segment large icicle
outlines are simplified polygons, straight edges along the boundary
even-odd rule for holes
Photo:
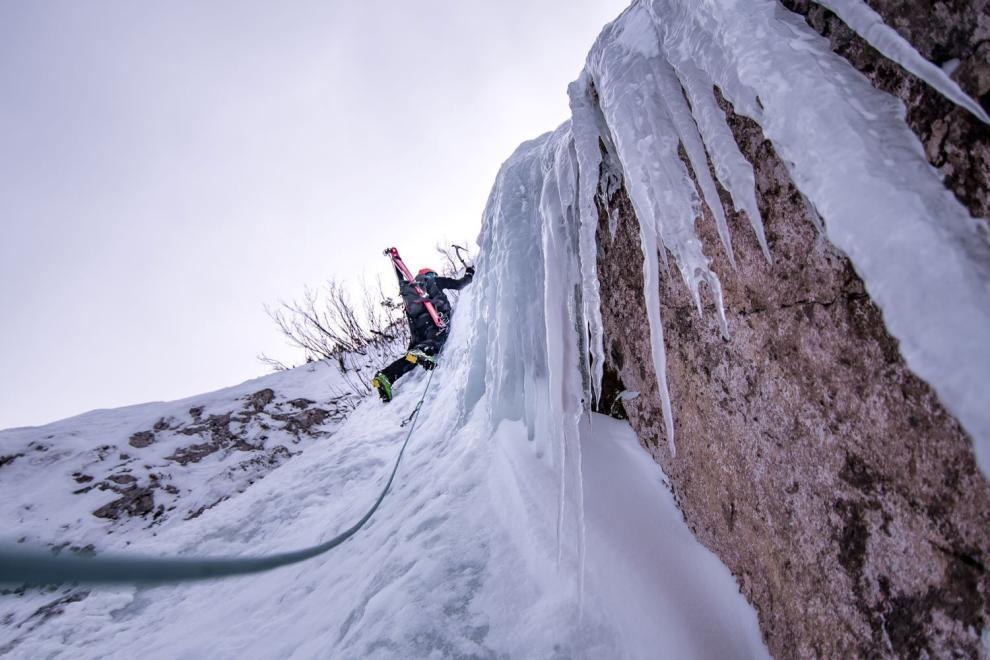
[[[736,266],[728,227],[723,207],[709,169],[709,164],[704,145],[690,108],[685,98],[681,84],[670,64],[665,58],[659,57],[654,59],[660,89],[676,130],[702,192],[705,201],[716,221],[717,230],[731,265]]]
[[[605,28],[589,55],[588,68],[599,94],[599,101],[622,165],[627,189],[639,223],[644,260],[645,291],[655,372],[663,408],[666,433],[671,452],[675,452],[674,428],[666,375],[666,361],[659,296],[660,281],[658,251],[670,249],[697,306],[701,308],[699,284],[702,280],[717,284],[694,228],[700,205],[694,185],[678,153],[679,138],[656,78],[657,60],[660,56],[656,32],[648,16],[634,4],[623,16]]]
[[[967,110],[985,123],[990,123],[990,117],[977,102],[968,95],[939,67],[926,59],[905,39],[891,27],[885,24],[881,16],[862,0],[814,0],[833,12],[855,32],[886,57],[896,62],[932,87],[955,104]]]
[[[542,223],[538,205],[543,183],[540,155],[549,133],[534,140],[521,144],[500,170],[484,213],[484,221],[478,241],[479,253],[478,276],[474,284],[479,293],[472,298],[477,318],[481,319],[476,331],[485,334],[472,342],[471,369],[472,383],[484,382],[484,389],[479,391],[476,384],[466,392],[465,411],[469,410],[485,393],[493,408],[489,412],[493,425],[504,419],[525,419],[531,439],[537,437],[546,421],[539,414],[545,408],[547,368],[546,335],[531,329],[544,327]],[[520,295],[519,291],[528,291],[530,295]]]
[[[553,132],[521,145],[501,167],[485,210],[482,232],[477,243],[481,249],[476,293],[472,297],[476,319],[467,373],[473,382],[466,384],[461,408],[464,420],[479,403],[489,401],[488,416],[493,429],[507,419],[524,421],[536,456],[544,458],[558,474],[557,558],[561,561],[576,547],[579,606],[583,592],[585,551],[582,467],[579,426],[585,407],[591,404],[592,381],[589,359],[589,316],[596,315],[599,329],[601,322],[596,290],[593,306],[585,288],[585,264],[595,265],[594,224],[590,244],[582,245],[583,231],[580,216],[580,164],[569,121]],[[590,250],[590,260],[583,260],[582,250]],[[572,530],[577,534],[576,544],[569,536]],[[598,284],[593,269],[590,276]]]
[[[656,61],[660,56],[656,32],[648,16],[638,5],[633,5],[622,17],[605,28],[588,57],[588,67],[599,93],[600,104],[621,161],[630,198],[641,224],[654,223],[656,232],[665,247],[674,255],[677,265],[697,307],[701,309],[699,284],[704,280],[715,290],[719,288],[717,276],[709,269],[710,260],[702,253],[702,245],[694,226],[701,206],[694,184],[678,152],[680,141],[664,97],[657,84]]]
[[[695,21],[680,19],[675,15],[659,15],[653,3],[643,2],[660,36],[661,48],[680,80],[691,104],[692,112],[712,161],[718,179],[731,195],[735,209],[746,212],[765,257],[772,261],[755,195],[756,185],[752,166],[742,154],[728,125],[724,113],[718,105],[714,96],[712,77],[696,64],[697,50],[690,47],[698,45],[698,34],[714,39],[716,35],[706,34]],[[754,90],[741,82],[720,48],[708,48],[703,51],[708,68],[720,72],[724,94],[729,89],[736,111],[759,122],[763,115]]]
[[[559,504],[557,525],[558,561],[562,558],[569,483],[574,494],[578,541],[578,566],[584,562],[583,487],[581,473],[579,426],[583,408],[582,363],[587,357],[578,353],[583,344],[577,333],[587,331],[576,322],[583,317],[583,311],[578,308],[578,285],[581,280],[578,239],[580,230],[577,219],[578,193],[577,188],[578,176],[569,123],[565,123],[547,141],[542,156],[543,182],[539,205],[542,222],[542,243],[544,255],[545,310],[545,327],[548,365],[549,415],[559,472]],[[579,593],[583,590],[583,567],[578,567]]]
[[[599,106],[590,98],[589,75],[583,71],[580,78],[568,87],[572,115],[571,126],[579,176],[577,193],[580,225],[579,250],[584,309],[590,336],[590,347],[593,360],[592,386],[594,402],[599,400],[604,367],[603,328],[597,268],[597,255],[596,232],[598,224],[598,210],[596,202],[600,179],[602,160],[601,143],[604,123]]]
[[[651,223],[640,221],[640,234],[642,250],[644,254],[644,287],[651,340],[651,351],[661,402],[669,451],[672,457],[676,455],[676,450],[671,399],[666,373],[666,357],[661,313],[659,264],[657,255],[658,249],[662,249],[658,244],[656,232]]]
[[[692,112],[705,144],[718,180],[731,196],[735,210],[746,213],[766,260],[772,262],[761,215],[756,200],[756,183],[752,165],[743,155],[729,127],[724,113],[717,103],[712,89],[713,83],[690,59],[671,60],[674,68],[691,104]]]

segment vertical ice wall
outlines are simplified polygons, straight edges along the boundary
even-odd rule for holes
[[[479,261],[471,312],[474,318],[470,360],[465,378],[465,415],[478,405],[483,405],[493,428],[504,420],[523,420],[537,453],[558,468],[560,476],[558,539],[560,544],[566,516],[573,516],[582,525],[583,500],[578,423],[591,398],[587,334],[580,284],[582,280],[577,215],[577,163],[568,123],[558,130],[521,145],[501,167],[485,210],[479,242]],[[578,559],[584,561],[583,534],[579,535]]]
[[[644,284],[654,361],[670,451],[675,449],[660,310],[660,278],[669,273],[668,252],[700,312],[708,296],[728,336],[719,281],[695,228],[707,205],[731,260],[731,242],[714,179],[727,190],[736,209],[745,211],[767,259],[771,258],[756,200],[753,170],[740,151],[714,95],[716,88],[737,112],[758,122],[811,208],[817,209],[829,240],[848,255],[878,305],[910,368],[930,384],[975,440],[981,467],[990,473],[990,250],[977,231],[977,223],[944,186],[906,122],[901,102],[876,90],[799,17],[772,0],[700,2],[693,0],[639,0],[602,31],[578,80],[569,87],[572,118],[554,132],[521,146],[500,172],[487,207],[481,241],[485,290],[477,299],[478,328],[487,347],[475,349],[475,371],[485,385],[469,385],[469,400],[489,391],[493,418],[525,418],[532,435],[551,437],[555,455],[564,466],[578,417],[600,393],[603,357],[600,301],[595,263],[598,214],[620,176],[638,218],[644,261]],[[914,71],[929,72],[907,42],[891,38],[861,1],[821,0],[869,39],[880,34],[881,50]],[[924,79],[983,119],[976,107],[935,75]]]

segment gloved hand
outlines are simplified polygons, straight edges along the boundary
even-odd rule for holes
[[[425,370],[430,371],[434,369],[436,365],[435,361],[425,360],[421,360],[417,363],[425,369]]]
[[[475,267],[473,266],[466,266],[466,275],[472,277],[474,276],[475,272]]]

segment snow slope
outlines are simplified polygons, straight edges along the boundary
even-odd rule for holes
[[[766,657],[756,619],[724,565],[692,538],[658,470],[625,423],[596,415],[581,422],[587,525],[586,583],[579,594],[578,518],[567,518],[558,561],[557,526],[559,474],[540,439],[530,440],[521,421],[503,420],[492,429],[485,405],[464,415],[457,381],[472,348],[470,327],[456,327],[392,492],[364,530],[328,555],[258,576],[174,587],[87,589],[3,597],[0,645],[12,657],[281,657]],[[401,426],[425,384],[425,373],[415,372],[399,383],[397,399],[388,406],[370,399],[327,438],[315,442],[250,487],[190,520],[175,520],[154,535],[128,532],[129,551],[152,554],[249,555],[296,548],[326,539],[358,518],[377,494],[405,431]],[[326,395],[326,373],[301,367],[210,396],[214,406],[234,403],[262,387],[318,401]],[[49,521],[79,517],[65,535],[38,522],[32,533],[95,543],[97,552],[120,545],[77,510],[65,516],[39,504]],[[139,427],[170,404],[153,404],[119,411],[104,411],[59,424],[99,430],[144,415]],[[31,615],[41,599],[63,598],[60,616]],[[50,474],[52,488],[66,476]]]

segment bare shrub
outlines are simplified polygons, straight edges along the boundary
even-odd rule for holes
[[[382,344],[393,344],[396,340],[408,338],[408,330],[401,312],[401,305],[385,294],[380,282],[375,290],[365,286],[360,307],[353,304],[344,286],[338,280],[329,280],[321,293],[308,288],[300,301],[280,302],[277,308],[266,307],[266,311],[292,345],[302,349],[308,361],[319,360],[339,361],[344,354],[366,355]]]

